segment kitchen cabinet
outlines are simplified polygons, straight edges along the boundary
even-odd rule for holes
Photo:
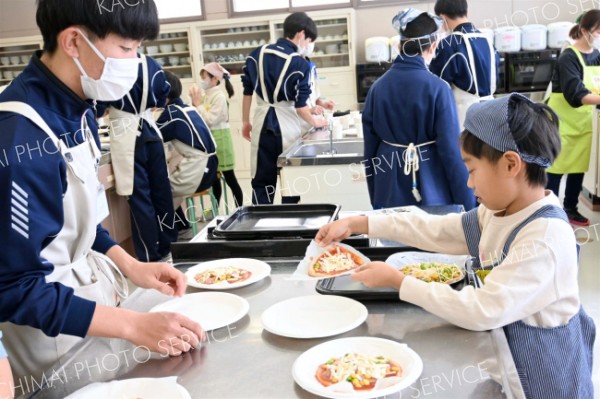
[[[42,48],[42,40],[40,36],[35,36],[6,40],[0,40],[0,86],[5,85],[9,83],[20,74],[27,65],[34,52]]]
[[[351,49],[353,43],[349,35],[351,19],[349,15],[337,17],[331,14],[320,16],[316,13],[310,13],[317,26],[318,34],[314,51],[310,58],[318,68],[329,68],[350,67],[354,58]],[[283,37],[283,21],[274,24],[274,38]]]
[[[241,74],[246,58],[252,50],[271,41],[270,34],[270,27],[268,21],[255,21],[257,22],[232,27],[232,23],[229,20],[226,25],[209,28],[204,28],[199,31],[200,39],[202,43],[202,63],[217,62],[230,71],[231,74]]]
[[[190,43],[191,36],[189,27],[181,25],[175,26],[161,27],[161,32],[159,36],[156,40],[144,42],[139,48],[139,52],[152,57],[166,70],[172,72],[184,82],[189,83],[193,81],[194,75],[194,64],[192,44]]]

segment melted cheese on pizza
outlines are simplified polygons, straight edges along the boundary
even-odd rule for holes
[[[216,268],[207,270],[200,273],[195,276],[195,280],[199,283],[204,284],[215,284],[220,283],[226,281],[235,281],[241,279],[248,271],[239,268],[234,266],[221,266]]]
[[[391,373],[399,373],[398,367],[391,367],[388,359],[381,356],[374,357],[356,353],[349,353],[340,358],[330,360],[324,366],[331,372],[330,377],[331,381],[348,381],[357,379],[360,380],[366,378],[375,378],[377,379],[384,378]]]
[[[334,254],[329,252],[325,252],[317,261],[319,264],[318,271],[322,272],[327,273],[351,269],[356,267],[357,265],[352,258],[351,254],[341,251],[338,247]]]

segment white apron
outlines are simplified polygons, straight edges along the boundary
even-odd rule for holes
[[[176,150],[183,158],[169,177],[171,184],[173,195],[174,208],[179,207],[184,197],[188,196],[196,192],[205,173],[208,161],[210,157],[216,154],[216,152],[210,153],[204,152],[178,140],[169,141]],[[175,105],[184,116],[188,125],[194,134],[194,138],[200,142],[204,148],[208,148],[203,141],[187,112],[194,112],[202,119],[195,107],[182,107]],[[215,148],[217,147],[211,134],[209,136]]]
[[[76,146],[68,148],[54,133],[34,109],[25,103],[15,102],[0,103],[0,110],[18,113],[29,119],[47,134],[60,151],[67,165],[67,189],[63,199],[64,224],[61,230],[51,243],[41,251],[40,257],[46,259],[54,265],[54,271],[46,277],[46,283],[59,282],[74,289],[76,295],[106,306],[116,306],[121,298],[127,297],[128,293],[127,283],[121,273],[109,258],[91,249],[96,236],[98,194],[101,185],[97,177],[97,170],[101,154],[86,123],[85,115],[82,115],[82,132],[85,132],[86,140]],[[4,341],[12,354],[10,359],[16,381],[21,376],[38,376],[83,338],[63,334],[53,338],[45,335],[41,330],[27,326],[20,326],[4,322],[0,327],[4,332]]]
[[[137,137],[141,134],[140,129],[142,119],[149,123],[160,135],[160,131],[155,123],[152,109],[146,109],[148,95],[149,93],[149,82],[147,62],[145,55],[141,54],[140,57],[142,66],[143,86],[142,98],[139,110],[135,113],[127,112],[111,107],[109,111],[109,125],[111,157],[111,163],[115,179],[115,188],[118,195],[125,196],[129,196],[133,193],[134,179],[135,147]],[[134,102],[129,93],[123,100],[128,99],[132,107],[136,107]]]
[[[483,38],[487,40],[486,36],[481,33],[474,33],[452,32],[454,34],[462,37],[467,51],[469,67],[471,71],[472,87],[474,84],[475,90],[475,94],[472,94],[459,88],[454,85],[451,85],[456,103],[461,132],[464,128],[464,123],[467,111],[470,106],[481,101],[491,100],[496,89],[496,60],[493,46],[488,44],[490,51],[491,68],[490,95],[483,97],[479,96],[478,84],[472,47],[469,39],[474,38]],[[443,72],[439,76],[443,76]]]
[[[261,48],[258,64],[260,84],[263,95],[267,101],[259,96],[257,96],[257,107],[254,114],[251,141],[251,175],[253,179],[256,175],[258,150],[260,139],[260,134],[268,112],[271,107],[275,108],[276,115],[279,123],[282,141],[282,151],[285,152],[302,134],[300,120],[296,111],[293,101],[284,101],[276,102],[279,93],[282,87],[285,76],[293,57],[300,55],[297,53],[288,54],[274,49],[268,49],[266,45]],[[269,100],[264,79],[264,53],[276,55],[286,60],[277,82],[273,95],[273,100]]]

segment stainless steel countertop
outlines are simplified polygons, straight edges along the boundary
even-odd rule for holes
[[[291,297],[315,294],[313,281],[286,281],[287,275],[293,271],[298,261],[269,261],[273,268],[273,274],[264,280],[243,288],[227,291],[246,298],[250,305],[249,314],[234,324],[211,332],[201,350],[171,358],[162,358],[156,354],[148,361],[149,354],[123,340],[88,338],[68,353],[46,375],[50,386],[33,394],[34,398],[61,398],[94,381],[107,381],[124,378],[178,376],[178,382],[188,390],[193,398],[258,398],[316,398],[295,384],[291,372],[293,363],[302,352],[320,343],[341,337],[360,336],[380,337],[406,343],[420,355],[424,364],[423,374],[412,386],[404,390],[403,398],[483,398],[488,399],[522,397],[517,378],[517,391],[513,390],[507,378],[516,379],[516,373],[502,330],[487,332],[474,332],[459,328],[415,306],[398,301],[386,302],[364,302],[370,312],[367,321],[355,329],[344,334],[323,339],[294,339],[277,336],[263,330],[260,318],[263,311],[273,304]],[[155,291],[137,289],[122,306],[140,311],[146,311],[169,298]],[[490,378],[490,374],[499,376],[500,383]],[[399,398],[403,395],[388,395],[386,399]],[[188,293],[202,291],[188,287]],[[184,270],[190,264],[178,266]]]

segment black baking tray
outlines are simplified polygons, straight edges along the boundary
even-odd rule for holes
[[[399,295],[398,291],[390,288],[371,288],[367,287],[361,283],[351,279],[350,275],[344,275],[338,277],[323,279],[316,284],[315,288],[318,293],[328,295],[336,295],[343,296],[359,300],[399,300]],[[451,287],[457,290],[460,290],[469,283],[464,279],[451,285]]]
[[[350,275],[345,275],[319,280],[314,288],[318,293],[328,295],[337,295],[365,301],[372,300],[399,300],[399,295],[398,291],[390,288],[371,288],[367,287],[360,282],[352,280]],[[450,285],[453,289],[460,290],[468,285],[473,285],[477,287],[471,276],[474,275],[471,271],[469,262],[466,263],[466,275],[464,279]],[[384,253],[377,253],[370,257],[371,261],[385,261],[390,254],[386,256]],[[402,252],[392,248],[388,248],[396,252]]]
[[[289,238],[293,237],[304,238],[313,238],[323,225],[336,219],[340,209],[340,205],[330,204],[286,204],[282,205],[264,205],[242,206],[214,229],[214,234],[220,237],[228,239],[254,239],[277,238]]]

